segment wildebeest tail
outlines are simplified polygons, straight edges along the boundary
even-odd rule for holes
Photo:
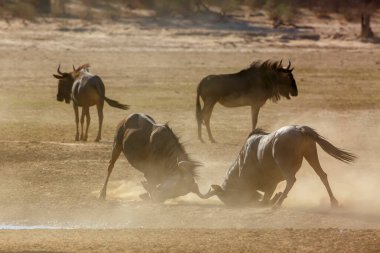
[[[324,137],[320,135],[313,129],[309,127],[304,126],[302,127],[306,132],[307,134],[313,138],[324,151],[333,157],[343,162],[348,163],[353,162],[357,157],[357,156],[353,154],[342,149],[336,147],[328,141]]]
[[[200,99],[200,85],[202,84],[199,84],[197,89],[196,106],[196,118],[198,123],[201,122],[202,122],[201,108]]]
[[[110,99],[106,97],[104,97],[104,99],[110,106],[121,109],[125,110],[129,109],[129,105],[126,105],[122,104],[115,100]]]
[[[125,110],[129,109],[129,105],[126,105],[122,104],[115,100],[110,99],[105,96],[105,89],[104,85],[102,81],[99,76],[95,76],[91,78],[93,79],[95,83],[95,87],[96,91],[100,97],[106,101],[111,107],[113,107]]]

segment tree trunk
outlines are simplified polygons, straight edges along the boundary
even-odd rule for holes
[[[361,18],[361,37],[364,38],[373,38],[374,36],[373,32],[370,26],[370,14],[363,12]]]

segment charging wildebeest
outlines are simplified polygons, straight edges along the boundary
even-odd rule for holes
[[[356,156],[334,146],[310,127],[304,126],[285,126],[269,134],[259,129],[255,130],[250,134],[233,165],[228,169],[226,177],[222,186],[217,185],[213,185],[208,193],[202,198],[208,198],[214,195],[218,196],[220,200],[229,205],[236,205],[259,201],[262,195],[256,191],[265,192],[261,203],[266,204],[271,203],[271,198],[279,182],[286,180],[286,186],[284,192],[275,196],[276,200],[273,206],[275,208],[279,208],[296,181],[295,175],[300,168],[304,157],[320,178],[326,188],[330,198],[331,205],[334,207],[339,204],[332,192],[327,178],[327,174],[323,171],[319,162],[318,157],[316,143],[326,152],[330,155],[339,160],[347,163],[352,162]]]
[[[64,100],[67,104],[72,100],[75,114],[76,130],[76,135],[75,139],[76,141],[80,140],[87,141],[88,131],[90,119],[89,107],[95,105],[97,106],[99,124],[98,133],[95,141],[99,141],[101,138],[101,134],[103,118],[103,111],[104,101],[106,101],[110,106],[125,110],[130,106],[121,104],[114,100],[110,99],[105,96],[105,87],[100,77],[92,74],[88,70],[90,64],[85,64],[76,69],[73,65],[73,71],[68,73],[60,72],[60,64],[57,70],[59,75],[53,74],[54,77],[58,79],[58,89],[57,100],[61,102]],[[79,138],[79,116],[78,107],[82,107],[81,121],[81,133]],[[86,126],[85,133],[83,133],[84,118],[86,117]]]
[[[117,127],[112,150],[112,157],[109,163],[107,176],[99,198],[105,199],[106,195],[108,181],[113,169],[115,163],[122,151],[129,162],[132,166],[143,173],[146,181],[142,183],[147,192],[140,197],[160,202],[176,197],[185,195],[190,192],[194,192],[200,196],[198,186],[195,181],[196,175],[196,169],[200,164],[189,157],[180,141],[167,124],[162,125],[156,124],[154,120],[150,116],[143,114],[132,114],[126,119],[120,122]]]
[[[251,106],[252,128],[253,131],[256,127],[259,111],[268,99],[276,102],[283,96],[290,100],[290,96],[297,96],[298,92],[296,83],[292,73],[291,62],[285,69],[282,65],[282,61],[278,62],[273,62],[268,60],[262,63],[258,61],[253,62],[249,67],[237,73],[232,74],[214,75],[210,75],[202,79],[197,88],[196,109],[196,117],[198,125],[198,138],[203,142],[201,131],[202,122],[204,122],[207,129],[208,135],[211,142],[215,142],[210,129],[210,119],[214,105],[218,102],[224,106],[228,107]],[[200,96],[204,103],[203,110],[201,107]]]

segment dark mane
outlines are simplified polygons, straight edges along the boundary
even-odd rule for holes
[[[190,168],[190,172],[195,179],[199,179],[199,175],[197,167],[198,167],[202,165],[200,162],[193,160],[190,156],[186,151],[183,144],[181,142],[179,138],[169,126],[167,122],[164,126],[172,135],[175,139],[175,143],[177,147],[173,146],[169,148],[174,151],[174,150],[179,149],[183,155],[186,161],[188,161],[194,164],[194,166]]]
[[[248,136],[247,138],[251,137],[253,135],[268,135],[269,133],[264,130],[260,128],[257,128],[251,132]]]
[[[246,69],[257,69],[269,71],[277,71],[277,69],[282,68],[283,68],[281,61],[277,61],[267,60],[263,62],[261,61],[255,61],[250,64],[250,66]]]
[[[265,87],[269,94],[269,98],[274,102],[276,102],[281,99],[279,88],[279,84],[280,83],[276,82],[276,78],[279,73],[278,69],[282,69],[283,68],[282,63],[282,61],[275,61],[269,60],[263,61],[257,60],[259,61],[253,61],[247,68],[240,71],[241,72],[235,73],[238,75],[243,75],[252,72],[259,72],[264,80],[265,82]]]

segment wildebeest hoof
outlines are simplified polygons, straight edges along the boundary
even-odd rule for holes
[[[101,191],[99,198],[101,200],[105,200],[106,198],[106,193],[103,191]]]
[[[151,200],[150,195],[148,193],[144,193],[139,195],[140,199],[141,199],[146,201]]]
[[[337,200],[336,199],[332,199],[331,202],[331,207],[334,208],[338,208],[339,206],[339,204]]]
[[[75,138],[75,141],[79,141],[80,139],[79,140],[79,135],[77,134]]]
[[[98,138],[97,138],[93,141],[98,142],[100,141],[100,140],[99,136]]]
[[[154,188],[155,190],[155,186],[146,181],[141,181],[141,183],[144,189],[148,192],[151,192]]]
[[[276,193],[274,197],[270,200],[270,203],[274,204],[277,203],[278,199],[281,197],[282,193],[283,192],[279,192],[277,193]]]
[[[269,201],[260,201],[258,202],[259,206],[263,207],[267,207],[271,205],[271,202]]]
[[[281,205],[277,203],[276,203],[272,206],[272,210],[277,210],[281,208]]]

